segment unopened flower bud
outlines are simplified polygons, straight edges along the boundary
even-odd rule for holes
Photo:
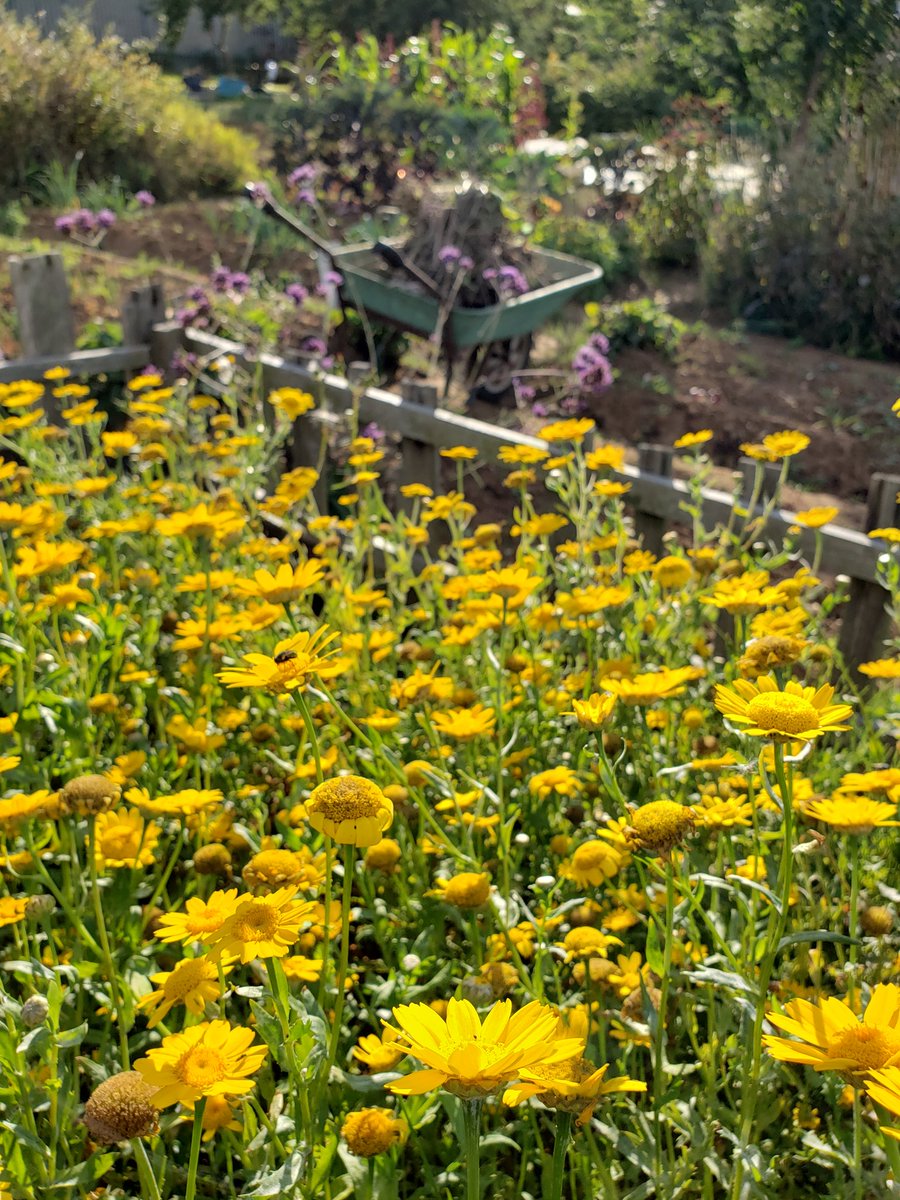
[[[26,1029],[33,1029],[44,1023],[49,1013],[49,1004],[43,996],[33,995],[24,1002],[21,1011],[21,1022]]]

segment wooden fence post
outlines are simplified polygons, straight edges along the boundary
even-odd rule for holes
[[[661,553],[664,545],[663,538],[667,528],[667,521],[658,515],[644,511],[637,507],[634,513],[634,523],[635,533],[645,549],[657,555]],[[672,478],[673,462],[673,451],[671,447],[659,444],[641,443],[638,448],[638,466],[641,471],[667,478]]]
[[[75,347],[75,331],[69,289],[62,257],[58,252],[36,255],[10,257],[9,262],[15,305],[18,316],[19,338],[23,358],[69,354]]]
[[[440,483],[440,459],[437,447],[402,435],[400,445],[401,458],[397,477],[398,487],[414,483],[422,483],[437,493]],[[415,381],[404,381],[401,385],[401,394],[404,401],[433,409],[437,408],[438,392],[437,387]]]
[[[882,644],[888,634],[887,592],[880,583],[851,577],[850,595],[841,624],[838,646],[845,663],[858,683],[868,682],[856,671],[859,664],[879,656],[883,649]],[[900,506],[896,500],[900,486],[900,476],[876,472],[871,478],[867,502],[866,530],[894,526],[900,521]]]
[[[165,322],[165,299],[162,284],[152,284],[145,286],[128,288],[124,294],[120,312],[123,345],[151,344],[154,326]]]
[[[157,368],[170,381],[174,373],[172,367],[173,361],[185,348],[185,331],[180,322],[172,320],[156,323],[151,328],[149,340],[149,362]]]

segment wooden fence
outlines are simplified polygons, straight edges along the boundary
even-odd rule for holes
[[[401,481],[438,486],[441,448],[462,444],[475,447],[483,459],[494,460],[503,446],[523,445],[547,448],[540,439],[440,408],[436,389],[418,383],[406,384],[400,394],[374,387],[362,388],[339,376],[316,374],[304,366],[269,354],[252,354],[242,345],[165,320],[164,299],[159,286],[128,289],[122,304],[123,345],[101,350],[75,351],[69,296],[59,255],[45,254],[10,261],[24,359],[0,364],[0,383],[22,378],[40,380],[48,367],[63,366],[79,377],[140,370],[150,362],[166,371],[177,354],[190,352],[209,361],[227,354],[239,365],[260,371],[263,388],[298,387],[317,396],[317,409],[296,421],[290,454],[294,465],[316,465],[326,427],[341,425],[345,413],[355,406],[361,423],[371,422],[401,436]],[[830,524],[817,532],[803,527],[793,536],[796,547],[810,561],[821,538],[820,569],[848,584],[849,600],[843,607],[839,647],[850,668],[881,653],[881,644],[888,633],[888,594],[879,581],[878,560],[890,547],[858,532]],[[694,499],[687,484],[672,477],[673,448],[645,443],[638,448],[638,466],[625,465],[614,475],[631,486],[625,500],[633,511],[636,531],[650,551],[659,552],[665,530],[686,520],[685,505]],[[866,529],[900,524],[900,476],[875,473],[870,483]],[[766,472],[757,507],[747,518],[766,516],[757,540],[779,543],[794,524],[792,513],[776,508],[763,514],[762,505],[774,484],[778,468]],[[700,495],[705,526],[728,522],[735,500],[734,494],[705,487]],[[741,464],[745,499],[757,466],[747,458]]]

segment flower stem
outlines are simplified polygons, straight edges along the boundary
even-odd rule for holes
[[[110,996],[115,1015],[119,1039],[122,1068],[128,1070],[130,1062],[125,1016],[116,970],[113,963],[98,883],[95,843],[95,817],[92,813],[88,819],[89,840],[88,855],[88,864],[93,910],[101,948],[104,968],[109,982]]]
[[[654,1039],[653,1097],[654,1101],[656,1168],[658,1177],[663,1176],[662,1149],[663,1138],[662,1099],[665,1088],[664,1063],[664,1048],[666,1033],[666,1015],[673,954],[674,928],[674,874],[671,853],[665,863],[666,902],[665,915],[663,973],[660,982],[660,992]]]
[[[328,1048],[328,1053],[323,1074],[326,1085],[336,1059],[342,1024],[346,980],[349,958],[349,928],[355,855],[355,846],[351,844],[344,847],[344,875],[341,905],[341,935],[340,956],[336,981],[337,993],[335,1004],[334,1018]]]
[[[196,1192],[197,1174],[202,1131],[202,1119],[207,1098],[203,1096],[197,1102],[194,1111],[189,1163],[185,1194],[185,1200],[194,1200]]]
[[[146,1200],[160,1200],[161,1193],[144,1145],[140,1138],[136,1137],[131,1141],[135,1157],[142,1193]]]
[[[466,1200],[480,1200],[481,1194],[480,1165],[480,1122],[482,1101],[478,1099],[462,1100],[464,1140],[463,1138],[463,1152],[466,1170]]]
[[[553,1157],[552,1162],[551,1182],[547,1200],[561,1200],[562,1196],[566,1157],[571,1133],[572,1114],[559,1110],[557,1114]]]

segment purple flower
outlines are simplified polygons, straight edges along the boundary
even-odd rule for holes
[[[531,289],[523,273],[513,265],[503,265],[499,269],[489,268],[483,272],[483,278],[488,281],[495,282],[497,291],[502,298],[508,298],[526,293]]]
[[[342,274],[335,270],[330,270],[324,274],[322,282],[327,285],[338,287],[344,282]]]
[[[308,298],[309,294],[308,290],[304,285],[295,282],[287,285],[285,289],[285,295],[294,301],[295,305],[299,307],[303,305]]]
[[[241,295],[246,294],[250,285],[250,276],[243,272],[235,272],[230,275],[228,283],[229,290]]]
[[[323,339],[315,336],[311,336],[304,339],[301,344],[301,348],[304,353],[311,356],[321,357],[327,352],[327,346]]]
[[[299,206],[304,204],[313,205],[316,199],[314,192],[307,188],[300,188],[297,192],[294,198],[294,203]]]
[[[107,208],[103,208],[97,212],[95,219],[97,224],[100,228],[107,229],[111,228],[116,222],[117,218],[115,213],[111,210]]]
[[[443,266],[447,267],[459,262],[462,257],[462,251],[454,245],[449,244],[440,248],[437,256],[439,261]]]
[[[148,190],[143,189],[135,193],[134,199],[140,207],[147,208],[154,206],[156,202],[154,195]]]
[[[75,224],[76,214],[71,213],[62,215],[55,220],[54,225],[56,229],[66,232],[71,232]]]
[[[611,386],[613,379],[612,368],[606,356],[609,348],[609,341],[602,333],[596,333],[578,350],[573,360],[572,367],[578,378],[582,393],[599,394]]]
[[[543,403],[538,402],[533,405],[532,411],[535,416],[539,418],[545,418],[548,414],[548,409]]]
[[[518,380],[514,380],[514,385],[517,399],[524,403],[529,403],[534,400],[536,393],[535,388]]]
[[[318,175],[318,169],[316,165],[311,163],[301,164],[288,175],[287,182],[293,188],[305,183],[313,183],[316,179]]]
[[[210,284],[216,292],[224,292],[228,290],[232,273],[228,267],[221,265],[214,268],[210,275]]]
[[[379,426],[375,422],[371,422],[362,428],[362,436],[367,437],[376,442],[383,440],[385,436],[385,431]]]
[[[271,192],[266,184],[262,182],[250,182],[248,186],[249,193],[254,201],[263,202],[271,200]]]
[[[462,271],[466,271],[471,270],[474,266],[474,261],[467,255],[463,255],[459,260],[459,266]]]

